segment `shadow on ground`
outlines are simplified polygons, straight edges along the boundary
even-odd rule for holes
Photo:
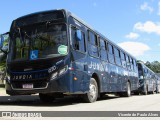
[[[19,96],[0,96],[0,106],[3,105],[8,106],[6,105],[11,106],[11,105],[14,106],[33,106],[40,107],[44,106],[49,107],[65,106],[70,105],[81,104],[83,103],[84,105],[84,102],[82,98],[70,96],[67,96],[63,98],[59,98],[55,99],[52,103],[45,103],[41,102],[38,95],[31,95],[33,96],[27,95],[23,95]],[[99,99],[98,100],[98,101],[109,100],[118,98],[120,97],[114,96],[109,96],[105,95],[103,98]]]

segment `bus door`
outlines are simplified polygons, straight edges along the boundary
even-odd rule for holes
[[[89,90],[89,79],[90,81],[88,74],[87,75],[88,71],[88,68],[86,56],[86,43],[85,30],[83,26],[79,23],[75,24],[70,25],[70,34],[71,38],[70,36],[71,52],[71,59],[72,67],[74,68],[73,75],[73,90],[74,92],[79,91],[80,91],[84,92]]]

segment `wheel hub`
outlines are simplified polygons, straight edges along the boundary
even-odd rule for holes
[[[96,86],[92,84],[91,83],[89,93],[92,98],[95,98],[96,96],[96,90],[97,92],[96,87]]]

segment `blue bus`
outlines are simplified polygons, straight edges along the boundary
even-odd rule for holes
[[[156,73],[156,93],[160,93],[160,79],[159,74]]]
[[[59,96],[70,95],[77,95],[83,98],[87,102],[95,102],[97,98],[102,96],[108,93],[115,93],[121,96],[125,96],[129,97],[132,93],[136,92],[139,86],[138,75],[138,69],[136,59],[104,36],[98,32],[67,10],[62,9],[60,10],[53,10],[35,13],[23,16],[13,21],[10,29],[9,36],[10,37],[9,44],[9,48],[7,52],[7,73],[6,90],[7,94],[12,95],[19,95],[34,94],[39,93],[40,99],[44,102],[51,102]],[[1,36],[1,41],[3,40],[3,36]]]
[[[139,86],[140,84],[139,88],[139,92],[145,95],[149,94],[150,93],[152,94],[157,91],[158,90],[159,82],[158,77],[154,72],[141,62],[137,62],[138,66],[139,80]],[[157,86],[157,90],[156,89]]]

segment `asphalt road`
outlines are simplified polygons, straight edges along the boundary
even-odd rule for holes
[[[5,94],[5,90],[2,88],[0,88],[0,111],[160,111],[160,94],[148,95],[138,95],[127,98],[125,97],[119,97],[111,95],[106,95],[104,98],[100,99],[94,103],[84,103],[81,99],[73,97],[68,96],[70,97],[60,98],[56,99],[53,103],[48,104],[44,103],[41,102],[38,96],[39,95],[25,96],[9,96]],[[98,118],[86,118],[87,120],[92,119],[93,119],[97,120]],[[121,119],[123,118],[112,118],[114,120]],[[122,120],[128,119],[126,117]],[[106,118],[99,118],[101,119],[108,119]],[[151,118],[145,118],[146,119],[144,120],[148,119],[149,120]],[[160,118],[153,118],[158,120]],[[128,118],[131,119],[137,119],[135,118]],[[59,120],[61,118],[55,118]],[[69,118],[68,118],[64,120],[71,119]],[[5,120],[6,120],[6,118],[2,118]],[[143,120],[144,118],[141,118]],[[7,120],[9,119],[8,117]],[[80,119],[82,118],[77,118]]]

